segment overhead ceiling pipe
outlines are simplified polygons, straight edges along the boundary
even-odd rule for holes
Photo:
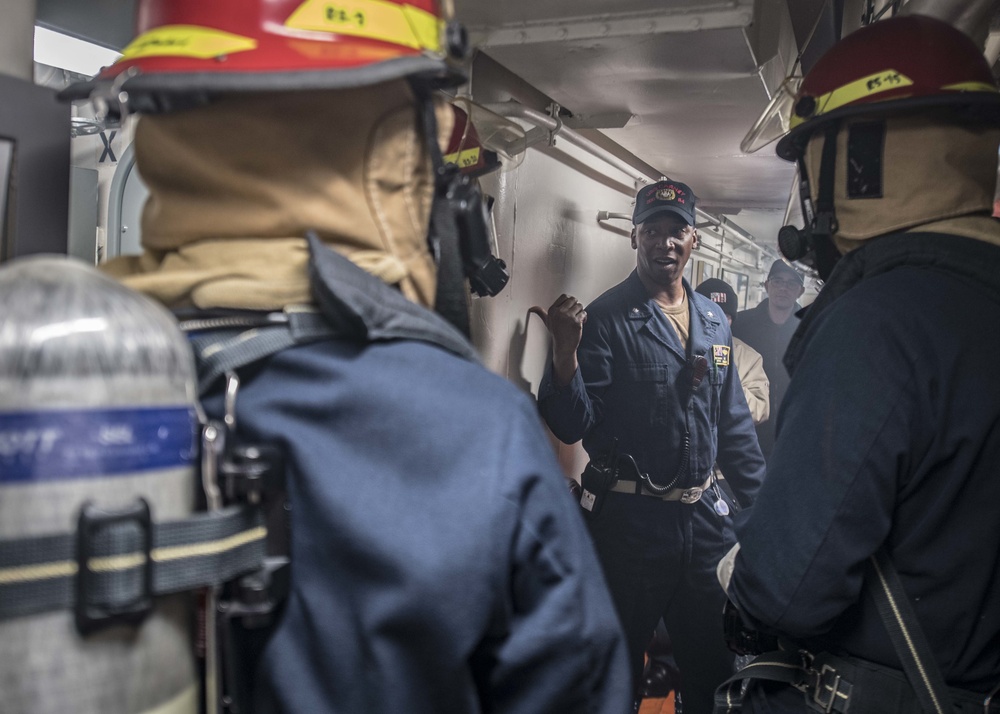
[[[655,182],[667,177],[649,173],[635,167],[563,124],[560,120],[542,112],[528,108],[515,100],[484,105],[485,109],[506,118],[520,119],[549,132],[551,136],[557,136],[598,158],[641,183]],[[725,232],[725,237],[731,237],[766,254],[773,254],[772,250],[756,241],[743,229],[724,216],[718,217],[696,208],[696,217]],[[529,146],[544,137],[537,134],[533,141],[529,132]]]
[[[622,172],[634,180],[643,183],[658,180],[657,176],[645,173],[596,144],[569,127],[564,126],[560,120],[542,112],[531,109],[513,100],[511,101],[485,105],[486,109],[506,118],[520,119],[545,130],[553,136],[557,136],[598,158]]]

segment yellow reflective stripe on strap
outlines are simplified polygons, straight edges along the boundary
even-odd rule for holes
[[[161,562],[186,558],[220,554],[220,553],[235,549],[249,543],[265,539],[267,535],[267,529],[263,526],[259,526],[222,539],[179,546],[163,547],[153,549],[151,556],[154,561]]]
[[[466,168],[474,165],[478,163],[480,155],[480,148],[476,147],[471,149],[445,155],[442,160],[446,163],[454,164],[462,168]]]
[[[996,85],[984,82],[973,81],[950,84],[941,89],[952,91],[966,91],[987,92],[996,93],[1000,92]]]
[[[140,567],[144,565],[146,561],[144,553],[140,552],[135,552],[112,556],[102,556],[90,558],[87,562],[87,568],[93,572],[107,573],[110,572],[118,572]]]
[[[190,25],[166,25],[142,34],[135,39],[123,50],[122,60],[130,60],[144,57],[163,56],[188,57],[206,59],[256,49],[257,41],[251,38],[200,26]]]
[[[410,5],[400,5],[382,0],[343,0],[335,3],[324,0],[307,0],[285,21],[285,26],[292,29],[316,31],[376,40],[420,50],[441,51],[442,23],[434,14]]]
[[[78,569],[77,563],[73,561],[59,561],[35,565],[17,566],[0,569],[0,585],[35,581],[49,579],[76,576]]]
[[[258,526],[221,539],[184,545],[154,548],[150,555],[152,562],[166,562],[175,560],[221,554],[267,537],[267,529],[263,526]],[[79,570],[75,561],[58,561],[44,564],[0,568],[0,585],[30,582],[48,579],[75,576]],[[145,563],[145,557],[141,551],[117,555],[94,557],[88,560],[88,568],[93,572],[117,572],[139,567]]]
[[[811,118],[817,117],[868,96],[903,87],[913,85],[912,80],[895,70],[889,69],[859,79],[836,89],[816,99],[816,109],[812,116],[804,118],[792,113],[790,124],[792,129]]]

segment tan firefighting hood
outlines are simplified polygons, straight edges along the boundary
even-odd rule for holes
[[[135,138],[137,166],[150,192],[142,217],[142,256],[112,260],[105,269],[126,284],[172,307],[271,309],[311,302],[307,272],[308,248],[304,236],[308,230],[363,269],[390,284],[398,285],[406,298],[433,307],[437,270],[426,239],[433,191],[432,173],[412,94],[404,80],[351,90],[227,95],[205,107],[170,114],[140,117]],[[451,110],[442,100],[437,107],[440,141],[447,141],[453,121]]]
[[[841,252],[848,252],[870,238],[894,232],[939,231],[957,234],[1000,245],[1000,224],[991,218],[997,177],[997,160],[1000,143],[1000,127],[972,126],[967,123],[949,120],[943,114],[931,120],[927,115],[886,117],[882,198],[847,198],[848,122],[839,130],[834,197],[836,216],[840,228],[833,238]],[[809,141],[805,157],[814,203],[817,198],[824,133],[818,130]],[[874,118],[869,116],[855,121],[870,122]]]

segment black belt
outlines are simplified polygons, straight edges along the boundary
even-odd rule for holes
[[[739,690],[743,680],[759,680],[784,683],[801,691],[810,710],[818,712],[843,714],[877,712],[881,714],[911,714],[921,711],[920,700],[902,671],[887,667],[859,658],[821,653],[814,656],[804,651],[787,650],[760,655],[720,687],[715,696],[715,713],[740,712],[741,699]],[[1000,711],[1000,702],[992,701],[989,695],[948,686],[946,690],[952,706],[951,711],[961,714],[992,714]]]
[[[618,479],[610,490],[615,492],[639,494],[669,501],[679,501],[685,504],[693,504],[700,500],[704,492],[710,488],[713,477],[711,473],[705,481],[697,486],[688,488],[673,488],[662,494],[656,494],[645,489],[641,481]]]

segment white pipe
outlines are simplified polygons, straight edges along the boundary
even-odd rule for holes
[[[741,260],[731,255],[727,255],[721,250],[712,246],[702,244],[692,252],[696,255],[702,251],[707,251],[715,254],[721,257],[720,263],[727,262],[733,265],[737,265],[755,270],[759,269],[757,265]]]
[[[641,183],[660,180],[661,176],[638,169],[570,128],[563,125],[561,120],[525,106],[514,100],[485,105],[485,109],[506,118],[520,119],[551,132],[552,135],[562,137],[572,144],[598,158]],[[767,254],[774,253],[766,247],[759,244],[741,228],[724,217],[717,218],[696,207],[696,216],[714,225],[739,241]],[[616,217],[631,218],[626,215],[621,216],[609,214],[607,217]],[[607,220],[600,217],[604,212],[600,212],[597,220]]]
[[[696,215],[705,220],[715,229],[725,233],[726,237],[733,237],[739,242],[746,244],[759,251],[764,252],[768,252],[768,248],[760,244],[756,241],[743,229],[724,216],[717,218],[701,210],[696,208]]]
[[[711,229],[715,237],[723,241],[727,237],[732,237],[746,244],[749,248],[765,255],[778,256],[766,247],[757,243],[750,238],[737,226],[725,218],[718,220],[703,212],[702,216],[708,216]],[[603,211],[599,211],[597,215],[597,221],[616,220],[626,220],[631,221],[632,217],[628,214]],[[727,255],[718,249],[704,245],[701,247],[746,267],[757,268],[757,266]],[[723,236],[721,230],[715,230],[720,227],[720,223],[724,225],[725,236]]]
[[[757,265],[739,259],[732,255],[726,253],[721,249],[706,245],[703,243],[694,251],[696,254],[700,251],[705,250],[717,255],[724,261],[728,261],[733,264],[742,266],[753,269],[758,269]],[[628,214],[605,211],[599,211],[597,215],[597,221],[616,220],[626,220],[631,221],[632,217]],[[750,247],[762,253],[767,252],[765,247],[752,242]],[[724,246],[724,237],[721,235],[712,235],[722,240]],[[737,237],[737,234],[730,230],[729,236]]]
[[[549,131],[554,135],[565,139],[570,143],[598,158],[637,181],[644,183],[657,180],[659,176],[653,176],[640,170],[584,137],[574,130],[563,125],[561,121],[546,114],[529,108],[515,101],[485,105],[486,109],[506,118],[521,119]]]

